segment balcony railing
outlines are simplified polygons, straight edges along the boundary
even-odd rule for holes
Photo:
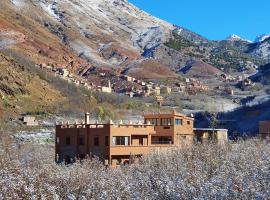
[[[163,145],[167,144],[170,145],[174,143],[171,141],[152,141],[152,144],[157,145],[161,145],[159,144]]]

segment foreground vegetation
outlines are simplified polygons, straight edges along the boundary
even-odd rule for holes
[[[0,199],[269,199],[270,195],[270,145],[258,140],[243,141],[236,144],[231,143],[223,146],[218,146],[214,144],[202,145],[196,145],[191,148],[179,149],[172,149],[166,152],[155,152],[142,160],[140,163],[129,166],[125,166],[114,169],[104,167],[98,160],[87,160],[81,163],[79,162],[68,167],[55,164],[53,146],[35,146],[28,144],[19,144],[10,140],[2,138],[0,152]]]

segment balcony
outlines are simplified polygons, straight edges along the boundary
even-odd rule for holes
[[[153,151],[158,150],[165,148],[173,147],[173,145],[171,144],[154,144],[156,145],[142,146],[111,146],[110,149],[110,155],[143,155],[148,154],[148,153]]]
[[[171,145],[174,143],[171,141],[152,141],[152,145]]]
[[[127,146],[119,145],[121,146],[116,145],[118,146],[111,146],[110,149],[110,154],[113,155],[138,155],[147,154],[148,152],[148,146]]]

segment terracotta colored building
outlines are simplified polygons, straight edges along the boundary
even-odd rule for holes
[[[90,124],[90,117],[88,113],[85,116],[85,122],[80,124],[66,124],[56,125],[56,138],[55,142],[56,148],[55,156],[56,162],[64,162],[69,163],[75,158],[81,157],[80,158],[96,156],[100,158],[106,164],[115,166],[116,165],[131,162],[133,158],[142,156],[155,149],[166,149],[176,145],[179,146],[183,144],[192,144],[194,138],[193,123],[194,119],[178,113],[172,112],[173,113],[161,114],[148,114],[144,115],[144,123],[132,124],[114,124],[111,122],[107,124]]]
[[[266,139],[266,138],[270,138],[270,121],[263,121],[259,122],[259,133],[260,137]]]

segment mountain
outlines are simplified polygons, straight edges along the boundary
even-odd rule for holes
[[[253,43],[249,40],[244,39],[239,36],[235,34],[233,34],[231,35],[230,36],[226,38],[226,40],[234,42],[235,41],[241,41],[251,43]]]
[[[159,48],[156,54],[156,57],[177,69],[177,70],[191,60],[196,60],[201,61],[220,69],[224,69],[226,71],[229,69],[241,70],[242,68],[240,63],[245,62],[250,62],[256,65],[260,65],[265,63],[266,61],[260,58],[259,56],[248,53],[250,43],[246,41],[240,40],[233,40],[211,41],[204,38],[198,35],[191,37],[186,37],[187,34],[183,34],[176,29],[172,34],[172,36],[169,41]]]
[[[264,34],[259,36],[255,39],[255,43],[259,43],[264,41],[266,39],[270,37],[270,34]]]
[[[81,110],[86,109],[80,103],[88,95],[62,81],[58,82],[57,78],[48,76],[48,74],[36,69],[38,65],[47,66],[54,66],[68,69],[78,80],[82,80],[90,85],[107,86],[109,80],[114,87],[120,90],[127,87],[134,88],[134,83],[123,82],[120,78],[123,74],[147,81],[151,81],[158,84],[168,84],[172,87],[183,81],[183,77],[198,79],[209,87],[212,93],[207,93],[207,97],[216,98],[217,94],[221,94],[219,98],[232,102],[232,98],[214,88],[221,86],[226,87],[237,88],[236,84],[224,82],[218,78],[220,74],[227,73],[231,76],[248,75],[254,73],[255,66],[267,64],[269,58],[268,39],[255,43],[251,43],[234,35],[223,41],[213,41],[180,26],[173,25],[148,14],[124,0],[1,0],[0,5],[0,51],[3,56],[15,62],[9,66],[22,66],[13,68],[20,74],[14,76],[8,72],[3,72],[3,76],[1,81],[4,85],[0,90],[11,106],[16,105],[16,99],[30,98],[29,102],[37,102],[34,95],[36,88],[27,86],[21,83],[27,83],[32,79],[36,81],[36,85],[46,85],[45,90],[51,93],[52,101],[47,101],[38,96],[40,104],[34,106],[34,110],[46,109],[53,110],[51,106],[56,106],[59,98],[66,102],[57,109],[67,111],[78,106]],[[20,103],[21,109],[16,109],[22,112],[30,109]],[[8,63],[0,64],[7,69]],[[37,87],[39,92],[43,90],[43,87]],[[20,78],[19,84],[14,83]],[[7,78],[11,82],[4,82]],[[240,98],[242,94],[239,90]]]
[[[12,8],[30,17],[45,28],[59,37],[63,43],[76,53],[76,54],[94,64],[112,66],[125,65],[136,59],[142,55],[150,56],[152,51],[168,38],[173,26],[166,22],[153,17],[133,6],[126,1],[120,0],[89,0],[75,1],[63,0],[59,1],[49,0],[27,1],[23,0],[21,1],[13,1]]]
[[[270,62],[270,37],[263,37],[263,39],[262,40],[258,40],[258,42],[250,44],[248,49],[247,52],[248,53],[260,58],[267,61],[268,62]]]
[[[0,91],[1,97],[0,110],[4,110],[5,114],[31,112],[29,113],[82,111],[86,109],[86,104],[91,104],[90,110],[95,108],[88,98],[88,92],[67,83],[37,68],[37,65],[62,67],[67,69],[80,80],[99,85],[107,85],[109,78],[102,78],[97,71],[93,74],[89,73],[91,69],[96,69],[101,72],[106,71],[109,75],[111,80],[121,81],[117,76],[124,70],[129,73],[147,78],[161,79],[168,76],[176,77],[175,72],[168,66],[154,59],[150,59],[154,51],[170,37],[173,25],[149,15],[125,1],[119,0],[86,0],[82,1],[26,0],[2,0],[0,4],[0,50],[1,56],[0,69]],[[105,110],[113,108],[113,94],[109,100],[102,98],[96,106],[101,106],[103,101],[109,102]],[[121,98],[115,97],[118,105]]]
[[[16,13],[15,22],[22,23],[23,18],[28,18],[36,24],[35,26],[30,28],[29,24],[25,24],[24,28],[33,33],[31,29],[37,29],[37,27],[44,32],[48,32],[54,37],[58,37],[57,43],[62,46],[78,60],[76,66],[89,65],[117,68],[129,68],[137,63],[141,64],[144,59],[153,58],[162,65],[168,66],[173,70],[183,66],[190,60],[198,60],[214,66],[218,68],[238,68],[241,60],[253,62],[257,65],[262,64],[261,57],[266,61],[268,57],[267,45],[256,46],[236,35],[232,35],[229,39],[222,41],[211,41],[182,27],[176,26],[154,17],[137,8],[125,0],[92,0],[72,1],[64,0],[60,1],[50,0],[14,0],[10,1],[6,0],[1,2],[1,6],[10,11],[2,14],[8,16]],[[181,57],[182,62],[170,60],[170,56],[168,56],[170,49],[174,49],[179,52],[175,57]],[[62,63],[61,58],[57,62],[55,56],[50,62]],[[41,54],[49,54],[44,49],[40,49]],[[175,59],[172,55],[171,59]]]

